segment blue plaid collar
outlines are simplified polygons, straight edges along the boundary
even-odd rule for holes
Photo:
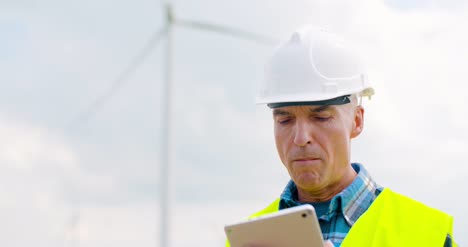
[[[340,211],[344,217],[349,226],[352,226],[357,220],[368,208],[382,190],[384,189],[376,184],[362,165],[358,163],[351,163],[353,169],[357,172],[357,176],[351,184],[341,192],[332,198],[328,207],[328,212],[318,216],[320,219],[328,221]],[[298,201],[297,188],[292,179],[287,185],[280,197],[280,209],[301,205],[302,203]]]

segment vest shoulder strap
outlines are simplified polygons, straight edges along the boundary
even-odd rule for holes
[[[271,203],[265,208],[264,209],[253,214],[248,217],[249,219],[257,217],[268,214],[273,213],[279,211],[279,204],[280,200],[278,197],[276,200]]]
[[[368,209],[356,222],[352,227],[343,242],[341,246],[346,247],[366,246],[371,247],[397,247],[412,246],[443,247],[447,234],[452,234],[453,218],[450,216],[436,209],[427,206],[421,203],[385,188]]]

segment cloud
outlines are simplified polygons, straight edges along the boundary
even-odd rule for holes
[[[466,1],[460,0],[450,0],[446,1],[438,0],[411,0],[407,1],[399,0],[385,0],[384,3],[388,6],[397,10],[402,11],[417,11],[431,9],[431,8],[436,9],[452,9],[466,5]]]
[[[0,122],[0,134],[2,138],[0,142],[0,161],[2,165],[0,174],[2,183],[2,191],[1,216],[4,220],[0,227],[5,234],[2,239],[0,244],[10,246],[24,246],[34,243],[39,246],[55,246],[63,239],[62,230],[62,224],[67,216],[68,209],[61,197],[63,182],[76,167],[75,158],[73,152],[63,144],[61,138],[39,128],[32,127],[27,124],[8,120],[3,115]],[[24,237],[23,233],[27,233],[28,237]]]
[[[221,87],[202,88],[195,85],[178,96],[185,99],[192,98],[190,107],[182,103],[173,111],[187,113],[174,116],[174,124],[173,128],[174,136],[174,172],[172,176],[177,184],[175,194],[184,201],[188,200],[198,202],[202,200],[229,200],[251,198],[257,197],[258,193],[264,193],[265,186],[258,185],[258,174],[266,174],[270,176],[261,178],[263,184],[272,184],[280,179],[286,182],[282,166],[275,156],[271,156],[271,152],[274,148],[272,139],[271,116],[268,110],[263,114],[266,118],[256,118],[254,108],[249,110],[245,108],[239,109],[226,95],[225,88]],[[241,188],[251,187],[251,190],[240,193]],[[270,129],[261,124],[266,121],[270,122]],[[239,177],[243,177],[243,185],[239,187]],[[269,142],[259,138],[260,135],[266,137]],[[192,96],[198,94],[201,98]],[[278,195],[277,191],[271,195]]]
[[[153,246],[157,239],[157,203],[158,189],[161,122],[161,91],[163,79],[163,46],[159,47],[122,90],[93,118],[73,129],[64,130],[57,128],[107,88],[108,84],[162,21],[163,15],[156,3],[145,1],[131,4],[101,1],[75,4],[47,2],[34,9],[30,3],[6,10],[2,2],[2,15],[11,31],[5,33],[0,54],[9,53],[9,58],[2,57],[0,103],[2,112],[0,152],[4,220],[5,246],[24,246],[28,245],[61,246],[78,234],[80,246],[127,245],[137,240],[139,246]],[[305,23],[323,25],[346,36],[362,54],[377,92],[371,101],[365,102],[367,119],[365,131],[353,144],[353,158],[362,161],[380,183],[456,215],[456,239],[461,243],[467,242],[460,230],[466,228],[467,216],[459,195],[466,186],[463,162],[468,138],[464,75],[467,33],[460,28],[466,21],[467,6],[439,8],[436,4],[404,10],[390,6],[386,2],[365,0],[351,3],[344,1],[298,1],[280,2],[244,0],[240,2],[178,1],[175,6],[178,16],[211,21],[285,39],[291,30]],[[253,105],[254,88],[261,77],[263,62],[272,48],[216,34],[176,28],[174,34],[173,162],[173,220],[172,239],[175,246],[199,245],[218,246],[224,242],[222,226],[255,211],[279,195],[288,178],[287,173],[278,160],[272,134],[270,110]]]

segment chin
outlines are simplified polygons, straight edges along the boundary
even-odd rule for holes
[[[322,180],[320,176],[318,174],[312,173],[308,173],[306,174],[302,174],[296,177],[294,180],[297,186],[304,188],[316,187],[320,184]]]

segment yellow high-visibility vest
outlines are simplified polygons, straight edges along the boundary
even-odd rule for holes
[[[426,247],[443,247],[447,234],[453,235],[453,217],[443,212],[425,205],[407,197],[394,192],[385,188],[362,216],[354,224],[343,241],[340,247],[413,247],[417,246]],[[266,208],[248,217],[253,218],[263,215],[275,212],[279,210],[279,199],[277,199]],[[452,236],[452,246],[457,247]],[[230,247],[228,241],[225,247]]]

